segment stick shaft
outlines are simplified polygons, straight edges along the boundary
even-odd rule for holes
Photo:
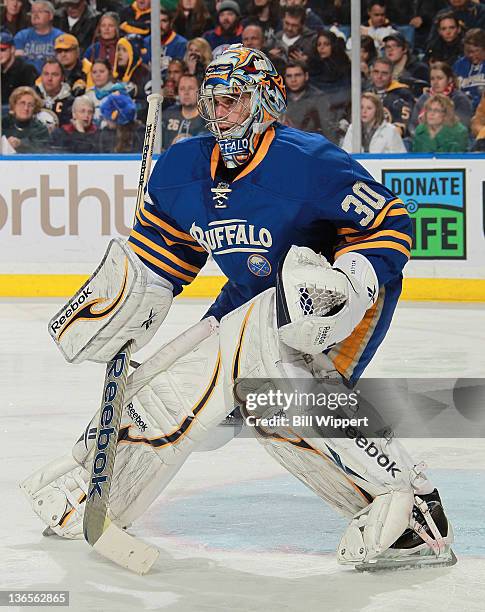
[[[139,177],[137,192],[134,223],[136,220],[136,214],[143,203],[145,188],[149,177],[156,136],[157,128],[161,119],[161,104],[164,97],[160,94],[150,94],[147,98],[148,102],[148,106],[146,126]]]
[[[128,535],[123,536],[122,532],[112,524],[108,516],[109,506],[109,497],[113,476],[128,373],[133,341],[129,340],[107,365],[91,473],[83,522],[84,539],[100,553],[123,566],[141,573],[146,572],[157,557],[156,550],[146,546],[142,547],[132,538],[127,542]],[[157,128],[159,122],[160,106],[163,97],[159,94],[151,94],[148,98],[148,106],[147,119],[138,186],[134,222],[138,209],[142,204],[146,185],[149,177]],[[107,544],[103,544],[102,535],[109,536]],[[130,558],[130,562],[126,561],[125,557]]]
[[[94,546],[109,524],[108,514],[109,502],[109,496],[114,469],[118,439],[124,402],[123,401],[127,382],[132,341],[129,341],[107,365],[103,391],[102,403],[99,417],[91,476],[89,484],[83,523],[84,536],[90,545]]]

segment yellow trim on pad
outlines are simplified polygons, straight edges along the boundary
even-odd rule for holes
[[[405,278],[402,299],[406,300],[421,301],[485,302],[485,279],[471,279]],[[0,297],[68,297],[74,294],[87,279],[88,275],[38,275],[18,274],[14,275],[0,274]],[[227,280],[222,276],[200,276],[183,290],[181,297],[188,298],[214,298]]]

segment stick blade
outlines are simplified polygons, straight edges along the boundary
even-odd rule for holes
[[[159,555],[159,550],[156,548],[131,536],[113,523],[110,524],[93,546],[94,550],[104,557],[110,560],[116,564],[140,575],[146,574],[154,564]]]

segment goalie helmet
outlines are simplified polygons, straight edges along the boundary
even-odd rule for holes
[[[230,46],[208,65],[199,93],[198,102],[199,115],[206,121],[207,129],[216,137],[225,163],[227,167],[234,168],[245,163],[255,151],[260,136],[286,109],[286,92],[283,80],[270,60],[260,51],[239,44]]]

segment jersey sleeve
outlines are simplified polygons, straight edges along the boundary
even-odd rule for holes
[[[359,252],[368,258],[375,270],[380,286],[400,276],[405,265],[409,259],[412,243],[412,228],[410,219],[403,202],[387,188],[378,182],[357,162],[350,158],[348,170],[343,172],[336,191],[325,205],[326,209],[330,203],[334,223],[337,228],[337,242],[334,253],[335,258],[351,251]]]
[[[208,255],[189,234],[183,231],[163,210],[163,204],[155,200],[152,193],[136,211],[135,222],[128,240],[129,245],[147,267],[173,284],[174,288],[174,295],[180,294],[184,286],[191,283],[205,263]]]

